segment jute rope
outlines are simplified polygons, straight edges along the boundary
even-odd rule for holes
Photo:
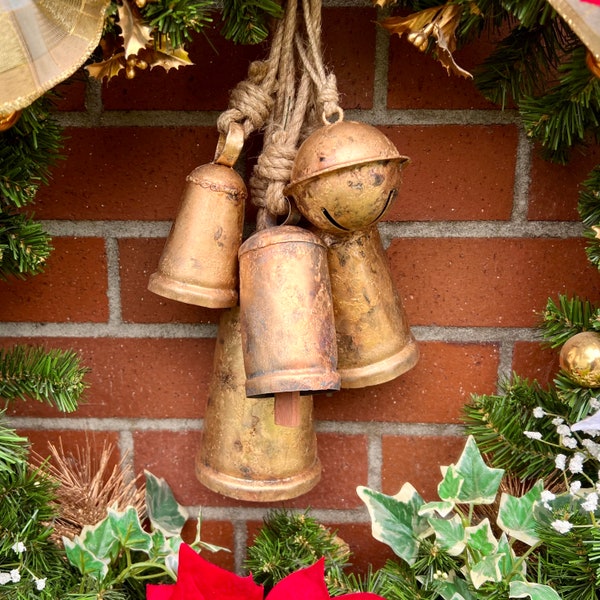
[[[221,133],[226,133],[231,121],[243,124],[245,139],[252,132],[264,128],[263,148],[250,179],[251,201],[258,207],[257,230],[275,224],[277,217],[290,213],[290,205],[283,192],[289,181],[294,158],[300,141],[320,124],[328,124],[332,118],[343,119],[343,112],[339,105],[335,76],[326,72],[323,63],[321,47],[321,0],[302,0],[303,28],[298,23],[298,0],[288,0],[283,19],[279,22],[273,38],[270,55],[266,61],[253,63],[249,69],[248,78],[236,86],[230,97],[230,107],[219,117],[217,125]]]

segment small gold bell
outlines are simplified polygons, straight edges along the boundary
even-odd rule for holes
[[[238,307],[223,312],[219,325],[208,404],[204,419],[204,427],[201,448],[196,458],[196,474],[201,483],[213,491],[241,500],[267,502],[289,499],[306,493],[316,485],[321,476],[321,466],[317,453],[317,443],[312,420],[312,396],[302,396],[299,400],[299,421],[297,427],[284,427],[276,424],[274,418],[274,398],[248,398],[245,393],[245,379]]]
[[[320,229],[332,233],[343,234],[368,227],[379,221],[391,207],[398,194],[402,173],[402,166],[410,159],[401,155],[389,138],[373,126],[363,123],[348,121],[340,121],[317,129],[302,143],[294,160],[289,183],[285,190],[286,194],[293,196],[298,209],[306,219]]]

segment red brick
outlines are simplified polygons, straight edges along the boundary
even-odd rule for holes
[[[37,218],[75,220],[172,220],[179,206],[187,175],[197,166],[212,160],[218,137],[217,128],[199,127],[180,128],[172,127],[114,127],[116,128],[82,129],[68,128],[64,153],[67,157],[54,170],[51,185],[40,189],[35,210]]]
[[[557,374],[559,369],[559,349],[551,349],[543,346],[537,342],[515,342],[513,352],[513,361],[512,370],[518,375],[531,381],[535,380],[545,387],[552,384],[554,378]]]
[[[121,281],[121,308],[123,321],[130,323],[167,323],[171,322],[186,323],[217,323],[222,311],[193,305],[168,299],[151,292],[147,288],[150,275],[156,271],[166,240],[162,238],[152,239],[127,239],[119,240],[120,269]]]
[[[367,455],[366,438],[361,435],[340,435],[324,433],[318,435],[318,451],[322,466],[322,479],[310,492],[296,498],[275,503],[261,503],[240,501],[210,491],[197,480],[195,474],[195,460],[201,444],[201,432],[190,430],[184,433],[161,431],[144,432],[140,431],[134,433],[136,472],[146,469],[156,475],[167,479],[180,503],[208,506],[252,506],[300,508],[304,507],[349,509],[358,507],[361,503],[355,492],[355,487],[367,481]]]
[[[87,77],[83,69],[79,69],[76,73],[53,89],[53,91],[59,95],[54,102],[56,109],[60,111],[81,111],[85,110],[86,81]]]
[[[85,393],[84,400],[72,416],[79,417],[184,418],[197,419],[203,417],[212,369],[214,338],[191,339],[69,338],[47,340],[44,345],[48,347],[69,348],[78,353],[83,364],[91,369],[86,377],[89,387]],[[14,413],[22,415],[52,417],[58,414],[56,410],[44,404],[36,402],[16,403],[13,409]]]
[[[484,394],[494,393],[497,378],[498,358],[498,348],[492,344],[453,344],[437,342],[420,342],[420,361],[412,370],[387,383],[358,389],[343,389],[326,397],[319,395],[314,397],[315,419],[321,420],[378,421],[444,423],[459,422],[462,414],[462,407],[469,399],[471,393]]]
[[[54,249],[47,261],[45,272],[24,280],[11,280],[0,285],[0,321],[79,322],[106,322],[108,318],[107,283],[107,270],[104,240],[97,238],[57,238],[52,239]]]
[[[235,567],[234,542],[234,535],[232,523],[227,521],[210,521],[202,518],[200,529],[200,534],[202,542],[219,546],[228,550],[220,550],[215,552],[205,549],[200,550],[201,556],[208,561],[230,571],[234,571]],[[185,542],[189,544],[193,543],[195,539],[197,531],[197,519],[191,519],[184,526],[182,533],[182,537]]]
[[[466,439],[461,437],[429,436],[383,436],[382,447],[383,460],[382,473],[382,491],[389,495],[395,495],[405,482],[410,482],[426,501],[438,500],[437,485],[442,478],[440,467],[456,463],[463,449]]]
[[[449,75],[444,67],[430,54],[423,53],[407,41],[404,36],[401,40],[395,33],[390,40],[388,107],[395,109],[486,109],[497,110],[498,106],[486,100],[477,89],[472,80],[453,74]],[[493,41],[481,39],[467,45],[454,53],[455,61],[460,67],[471,72],[489,53],[493,48]]]
[[[404,300],[404,306],[411,325],[529,327],[537,326],[548,299],[565,293],[589,298],[598,297],[600,289],[597,270],[588,263],[584,250],[585,242],[581,239],[472,239],[443,239],[394,239],[388,251],[393,275]]]
[[[516,149],[518,134],[516,126],[508,125],[480,126],[444,125],[440,126],[407,126],[382,128],[383,132],[394,142],[401,153],[410,157],[411,161],[404,169],[404,179],[398,198],[385,219],[392,221],[485,220],[509,220],[512,210]]]
[[[600,146],[589,146],[584,154],[574,151],[568,165],[561,165],[544,160],[540,156],[539,150],[533,153],[528,214],[528,219],[545,221],[564,220],[577,221],[581,219],[577,210],[578,197],[583,187],[583,183],[600,160]]]
[[[323,11],[323,28],[322,37],[325,67],[335,75],[342,109],[371,109],[373,100],[376,23],[376,9],[360,8],[352,9],[344,8],[328,8]]]

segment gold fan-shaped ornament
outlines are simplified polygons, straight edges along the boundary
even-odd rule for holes
[[[43,94],[71,75],[81,66],[98,45],[102,32],[108,0],[0,0],[0,115],[12,113],[26,107]]]

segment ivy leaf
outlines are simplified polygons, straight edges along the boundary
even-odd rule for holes
[[[146,486],[146,500],[147,514],[154,528],[160,530],[167,536],[179,535],[187,520],[187,515],[184,509],[176,500],[170,487],[165,479],[156,477],[151,473],[145,470]]]
[[[459,516],[455,515],[450,519],[429,519],[429,523],[434,531],[436,536],[436,541],[440,548],[452,556],[458,556],[463,550],[465,546],[465,529]]]
[[[524,581],[510,581],[509,596],[511,598],[522,598],[528,596],[533,600],[561,600],[561,598],[557,592],[552,588],[546,585],[533,583]]]
[[[419,514],[423,516],[433,515],[435,513],[442,517],[447,517],[454,508],[454,503],[446,501],[440,501],[438,502],[429,502],[424,504],[419,510]]]
[[[457,502],[454,501],[459,497],[462,486],[464,482],[464,478],[458,473],[454,465],[451,465],[443,470],[443,480],[438,485],[438,496],[444,501],[453,505]]]
[[[76,538],[73,540],[63,537],[65,553],[70,563],[79,570],[82,575],[88,575],[99,581],[103,581],[108,572],[109,559],[100,559],[84,546],[80,538]]]
[[[465,580],[452,574],[447,580],[439,581],[436,586],[436,590],[444,600],[477,600],[478,596],[474,595],[466,580]]]
[[[538,542],[539,539],[536,534],[536,520],[534,516],[534,506],[541,498],[541,494],[543,490],[543,482],[539,479],[531,490],[521,497],[517,498],[505,493],[502,494],[499,507],[497,521],[498,526],[509,535],[531,546]]]
[[[478,590],[486,581],[499,582],[502,578],[500,567],[502,556],[498,554],[492,554],[486,556],[481,560],[471,566],[469,573],[474,587]]]
[[[357,492],[362,501],[366,504],[372,521],[372,534],[374,538],[390,546],[395,553],[409,564],[413,564],[417,557],[419,546],[419,538],[426,536],[431,532],[427,519],[419,515],[419,509],[424,503],[422,498],[410,483],[405,483],[395,496],[389,496],[362,486],[357,487]]]
[[[119,549],[119,542],[113,531],[110,519],[107,517],[94,526],[88,525],[84,526],[78,538],[80,539],[83,546],[99,559],[105,561],[110,562],[118,555]]]
[[[124,512],[119,512],[111,508],[108,509],[108,516],[113,533],[120,543],[122,547],[145,552],[149,554],[152,548],[153,544],[151,535],[144,531],[141,525],[138,514],[134,507],[128,506]]]
[[[515,553],[507,538],[506,534],[503,532],[498,543],[497,554],[501,556],[499,566],[504,579],[525,579],[527,568],[527,561],[523,560],[518,561]]]
[[[133,12],[128,2],[124,2],[118,6],[119,21],[118,24],[122,31],[125,53],[125,59],[132,55],[137,55],[140,50],[151,45],[153,40],[152,35],[153,28],[145,25],[141,17]]]
[[[465,529],[466,535],[466,543],[471,550],[482,556],[486,556],[496,552],[498,542],[495,537],[490,526],[489,519],[485,518],[475,526],[470,526]]]
[[[465,504],[490,504],[494,502],[504,471],[503,469],[491,468],[486,465],[477,446],[474,437],[469,435],[464,450],[457,463],[448,468],[444,481],[440,484],[440,488],[445,489],[444,484],[449,475],[454,479],[462,478],[463,482],[455,496],[439,496],[443,499]]]

